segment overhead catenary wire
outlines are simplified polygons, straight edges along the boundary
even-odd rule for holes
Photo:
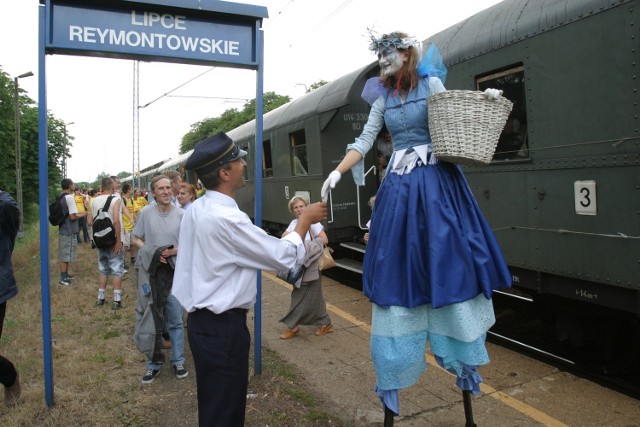
[[[184,86],[188,84],[213,70],[217,68],[218,67],[212,67],[207,70],[179,85],[173,89],[165,93],[151,101],[141,106],[138,107],[141,108],[145,108],[159,100],[163,98],[168,96],[172,93]]]

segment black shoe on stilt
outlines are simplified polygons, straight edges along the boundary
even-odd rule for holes
[[[394,417],[396,414],[390,409],[385,405],[384,408],[384,422],[383,427],[392,427],[394,424]]]
[[[474,422],[473,417],[471,397],[471,391],[467,390],[463,390],[463,402],[466,422],[464,427],[478,427]]]

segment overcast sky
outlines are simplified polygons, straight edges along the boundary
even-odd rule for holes
[[[304,93],[305,87],[321,80],[331,81],[375,60],[368,48],[368,27],[382,33],[397,30],[405,31],[421,40],[499,2],[499,0],[406,0],[400,1],[358,0],[257,0],[235,2],[267,6],[269,18],[264,21],[265,45],[264,90],[296,98]],[[101,171],[111,174],[133,170],[133,61],[56,55],[49,55],[46,61],[47,100],[49,112],[69,124],[68,133],[74,137],[72,156],[68,161],[68,175],[75,181],[93,181]],[[216,117],[229,108],[241,108],[245,99],[255,99],[256,71],[176,64],[140,62],[140,107],[153,102],[140,110],[140,168],[177,156],[181,137],[190,130],[191,125],[207,117]],[[20,85],[33,100],[38,101],[38,0],[0,0],[0,13],[4,21],[0,27],[0,67],[12,78],[30,70],[36,76],[20,79]]]

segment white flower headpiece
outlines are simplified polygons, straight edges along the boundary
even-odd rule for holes
[[[397,49],[407,49],[417,44],[416,38],[412,36],[402,37],[402,38],[398,36],[394,33],[388,34],[384,34],[380,37],[376,37],[371,30],[370,32],[370,38],[371,42],[369,46],[370,50],[374,51],[378,50],[381,46],[388,47],[393,47]]]

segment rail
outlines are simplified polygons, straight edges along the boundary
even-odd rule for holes
[[[356,185],[356,200],[357,202],[356,207],[358,215],[358,225],[361,230],[368,230],[368,227],[366,227],[366,222],[363,227],[362,220],[361,212],[360,191],[360,186]],[[328,204],[329,216],[326,223],[333,223],[334,219],[333,212],[333,205],[332,192],[330,189],[328,200],[329,200]],[[368,174],[372,173],[376,176],[377,170],[374,164],[366,171],[364,175],[365,180]]]

